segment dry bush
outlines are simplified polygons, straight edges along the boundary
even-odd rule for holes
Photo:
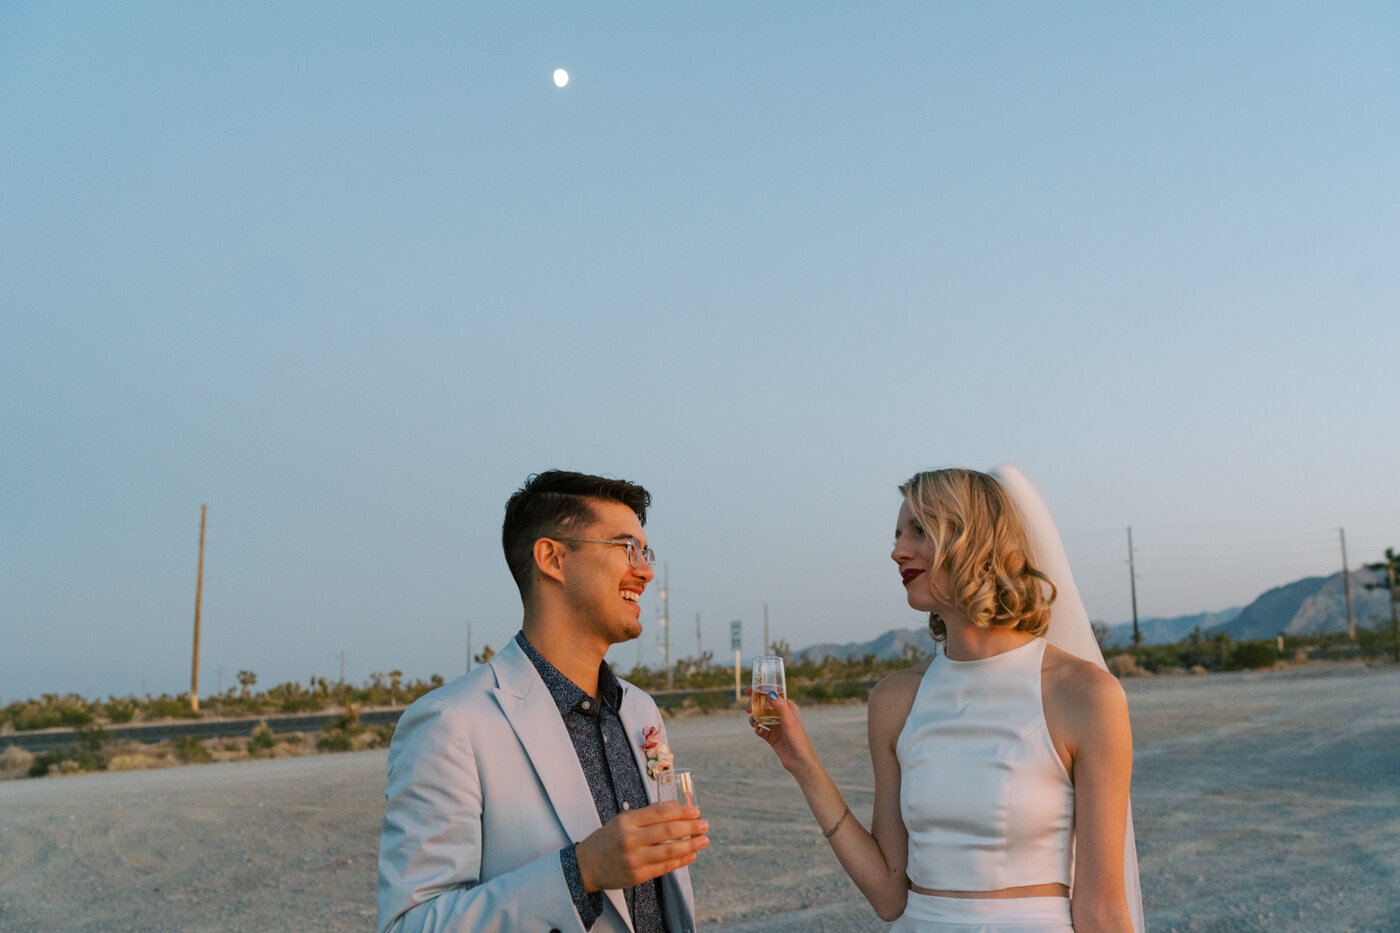
[[[1107,666],[1114,675],[1120,678],[1150,676],[1150,673],[1139,666],[1134,656],[1130,654],[1119,654],[1108,659]]]
[[[15,745],[9,745],[0,756],[0,778],[6,779],[26,776],[34,760],[34,755],[27,750]]]
[[[232,742],[222,741],[210,749],[211,763],[223,763],[248,760],[252,757],[240,739]]]
[[[149,755],[140,751],[116,754],[109,760],[108,771],[121,771],[142,770],[169,767],[174,763],[168,758]]]
[[[312,745],[292,744],[279,742],[272,751],[272,758],[279,759],[298,757],[302,757],[316,753],[316,748]]]

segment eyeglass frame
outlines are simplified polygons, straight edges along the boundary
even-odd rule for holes
[[[629,566],[634,569],[638,569],[643,561],[651,568],[655,568],[656,558],[654,550],[649,546],[643,546],[641,541],[634,536],[627,535],[620,539],[589,539],[569,537],[557,537],[551,539],[567,543],[598,543],[626,547]]]

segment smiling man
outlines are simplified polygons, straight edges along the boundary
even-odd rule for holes
[[[657,801],[656,765],[642,748],[645,738],[666,740],[658,709],[645,692],[615,677],[603,659],[610,646],[641,635],[639,599],[653,576],[654,557],[643,531],[650,496],[643,487],[624,481],[560,470],[533,475],[508,501],[502,535],[506,561],[520,591],[524,609],[521,632],[487,664],[414,702],[399,720],[390,750],[378,882],[379,927],[383,931],[606,931],[610,933],[680,933],[693,930],[693,897],[686,867],[708,843],[698,809]]]

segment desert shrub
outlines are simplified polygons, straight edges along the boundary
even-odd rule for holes
[[[137,701],[132,698],[121,698],[109,697],[109,699],[103,706],[107,719],[114,724],[121,724],[130,723],[133,719],[138,706]]]
[[[106,731],[99,725],[81,726],[75,729],[75,736],[78,746],[82,750],[92,752],[102,752],[108,737]]]
[[[695,707],[705,713],[734,708],[735,702],[732,693],[727,689],[722,690],[711,690],[696,692],[691,698]]]
[[[367,730],[351,738],[351,750],[358,751],[387,747],[389,740],[381,729],[376,728]]]
[[[377,736],[378,740],[377,747],[386,747],[390,744],[395,730],[395,726],[391,724],[384,724],[373,727],[373,730]]]
[[[1132,654],[1117,654],[1110,658],[1106,662],[1111,673],[1120,678],[1140,676],[1148,676],[1150,672],[1146,671],[1139,666],[1136,659]]]
[[[336,752],[354,750],[355,738],[365,732],[367,727],[360,722],[358,703],[347,704],[343,712],[334,717],[318,737],[316,743],[318,750]]]
[[[804,702],[815,703],[822,703],[829,702],[833,695],[832,689],[827,683],[817,682],[802,685],[796,688],[794,699]]]
[[[297,732],[284,734],[278,738],[278,742],[291,746],[298,746],[304,743],[304,734]]]
[[[46,776],[62,758],[58,752],[51,751],[43,753],[34,757],[28,770],[28,776],[34,778]]]
[[[35,756],[31,752],[16,745],[8,745],[0,755],[0,777],[11,778],[27,773],[34,762]]]
[[[192,736],[177,736],[171,740],[171,747],[177,759],[186,764],[207,763],[212,760],[212,755],[209,749],[198,739]]]
[[[1230,670],[1267,668],[1272,667],[1279,657],[1275,645],[1267,641],[1250,641],[1237,643],[1233,645],[1226,661],[1225,668]]]
[[[1391,624],[1388,620],[1373,618],[1371,626],[1358,625],[1356,629],[1356,642],[1363,656],[1368,659],[1372,659],[1388,655],[1392,650],[1394,642],[1394,635]]]
[[[269,751],[276,745],[276,739],[272,731],[266,722],[259,722],[253,730],[247,746],[249,752]]]
[[[659,709],[664,713],[671,714],[682,708],[685,704],[685,699],[679,694],[672,693],[670,694],[657,694],[653,695],[653,699]]]
[[[122,771],[141,770],[170,764],[167,759],[153,757],[140,752],[129,752],[112,756],[108,764],[108,771]]]
[[[46,693],[39,701],[30,700],[13,703],[7,708],[7,715],[17,731],[29,731],[66,726],[74,728],[90,724],[94,718],[86,700],[76,695],[61,696]]]
[[[325,752],[346,752],[351,750],[353,745],[353,736],[345,731],[327,729],[318,736],[316,745],[319,750]]]
[[[163,693],[160,697],[152,699],[148,698],[144,705],[146,719],[156,719],[177,718],[196,719],[201,718],[201,713],[191,710],[188,695],[182,694],[173,698]]]
[[[325,697],[320,693],[303,689],[299,683],[289,682],[274,687],[267,691],[267,697],[284,713],[294,713],[318,711],[325,707]]]
[[[77,730],[78,745],[51,750],[34,757],[27,773],[32,777],[43,777],[54,771],[61,774],[106,770],[108,765],[105,750],[106,733],[99,727],[82,727]]]
[[[11,705],[8,717],[17,731],[30,731],[58,727],[60,723],[56,711],[49,709],[34,701],[29,701],[25,703],[16,703]]]
[[[832,692],[835,699],[842,700],[855,699],[864,700],[868,699],[869,688],[865,683],[856,681],[845,681],[835,685]]]

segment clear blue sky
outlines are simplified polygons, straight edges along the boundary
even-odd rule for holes
[[[468,622],[477,648],[509,639],[521,611],[497,544],[503,501],[529,473],[556,466],[629,477],[655,493],[649,537],[670,572],[675,654],[694,654],[697,612],[707,648],[727,656],[729,620],[745,620],[745,654],[757,653],[763,603],[774,635],[798,646],[917,625],[888,558],[900,482],[920,468],[1017,462],[1044,488],[1094,618],[1129,619],[1125,527],[1134,527],[1142,614],[1173,615],[1245,604],[1270,586],[1339,569],[1338,527],[1345,527],[1353,567],[1400,543],[1394,384],[1400,321],[1400,7],[1393,3],[1194,3],[606,4],[4,4],[0,22],[0,700],[70,690],[90,696],[187,690],[200,504],[208,503],[201,688],[207,693],[250,668],[264,685],[322,676],[402,669],[409,678],[461,673]],[[624,667],[658,661],[654,626],[611,656]]]

